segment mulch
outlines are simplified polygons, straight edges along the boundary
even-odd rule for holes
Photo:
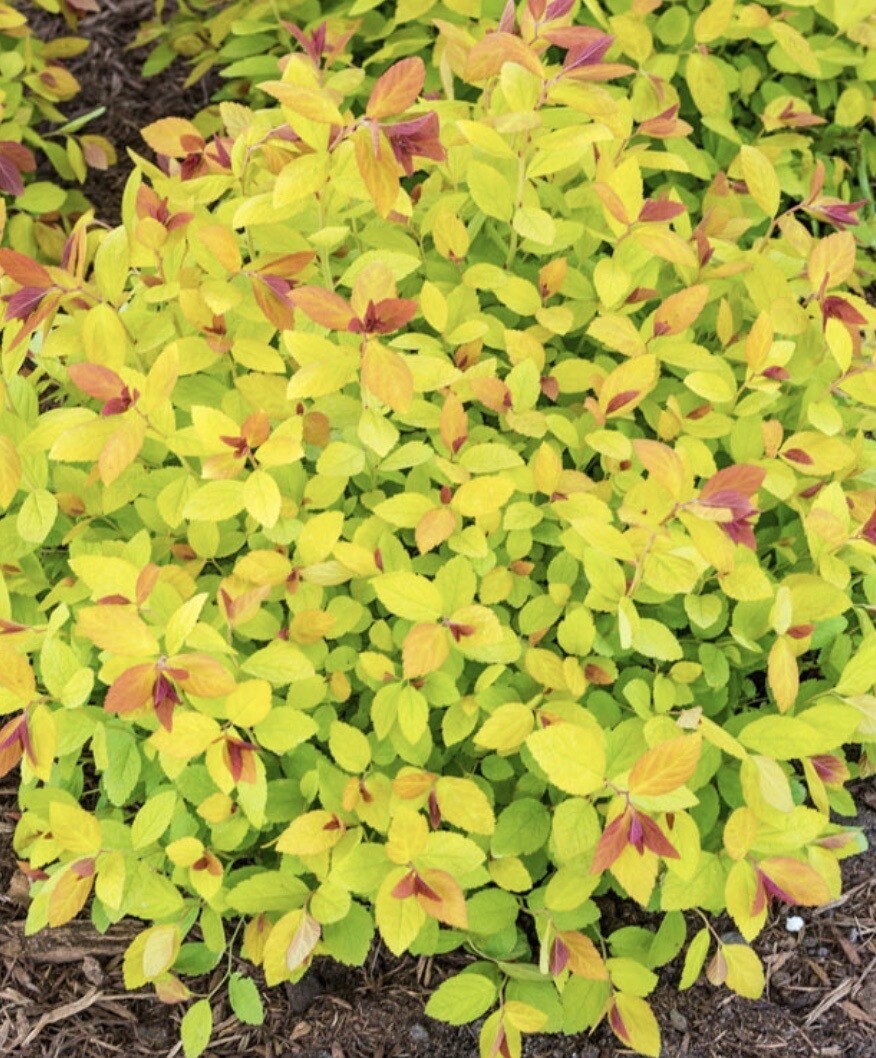
[[[860,823],[870,837],[871,851],[844,863],[845,895],[827,908],[804,912],[805,928],[797,934],[786,931],[786,911],[776,916],[755,944],[767,967],[768,983],[764,999],[752,1003],[704,983],[678,994],[679,961],[662,971],[662,985],[651,998],[662,1027],[665,1058],[875,1058],[876,1050],[876,790],[873,782],[859,785]],[[125,993],[121,973],[122,955],[137,925],[121,923],[102,937],[84,920],[25,939],[23,929],[28,884],[16,868],[10,842],[16,816],[15,788],[0,789],[0,1053],[6,1058],[176,1058],[182,1054],[177,1030],[182,1009],[163,1005],[149,992]],[[478,1053],[477,1024],[455,1028],[432,1021],[422,1014],[428,991],[465,961],[458,953],[438,959],[395,959],[378,945],[362,969],[349,969],[321,959],[301,984],[263,991],[267,1017],[264,1027],[242,1026],[230,1013],[219,989],[214,1008],[216,1029],[206,1058],[472,1058]],[[83,90],[65,109],[70,119],[105,104],[108,112],[88,127],[113,141],[121,163],[106,172],[91,172],[84,189],[102,221],[117,224],[122,190],[131,168],[125,149],[144,150],[139,129],[162,115],[190,116],[207,105],[217,82],[209,78],[186,90],[186,68],[180,63],[145,84],[139,74],[146,50],[126,51],[140,23],[154,12],[152,0],[100,0],[101,11],[81,21],[79,33],[91,39],[89,51],[68,63]],[[602,1025],[591,1037],[534,1036],[526,1039],[525,1058],[610,1058],[628,1054]],[[69,33],[58,18],[30,8],[33,24],[46,39]],[[192,985],[201,996],[220,986],[225,968]]]
[[[876,852],[872,851],[844,862],[845,894],[828,908],[801,911],[805,929],[795,935],[786,930],[787,908],[778,913],[755,944],[767,967],[768,984],[764,999],[752,1003],[702,982],[683,994],[676,991],[680,960],[662,971],[662,984],[651,998],[662,1027],[665,1058],[872,1058],[876,1053]],[[15,790],[0,790],[0,1054],[7,1058],[180,1058],[178,1027],[182,1009],[161,1004],[149,992],[125,993],[120,967],[124,949],[137,927],[123,922],[101,937],[85,920],[26,939],[22,932],[28,885],[15,867],[10,845],[15,816]],[[452,1027],[426,1019],[422,1008],[431,989],[466,961],[461,953],[436,959],[396,959],[377,945],[363,969],[349,969],[321,959],[301,984],[262,991],[267,1019],[262,1027],[243,1026],[230,1014],[220,987],[214,1005],[216,1030],[206,1058],[474,1058],[479,1025]],[[535,1036],[525,1039],[524,1058],[615,1058],[628,1053],[602,1025],[591,1037]],[[869,783],[856,791],[861,808],[859,822],[876,846],[876,785]],[[202,996],[221,985],[225,967],[191,985]]]

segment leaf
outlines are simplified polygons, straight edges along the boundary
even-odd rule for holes
[[[229,1001],[232,1010],[235,1015],[242,1023],[250,1025],[261,1025],[264,1021],[264,1007],[256,983],[252,978],[243,976],[239,973],[235,972],[230,975],[228,986]]]
[[[694,984],[700,976],[710,945],[710,934],[708,929],[704,927],[697,932],[690,944],[686,953],[681,977],[678,986],[680,991],[688,990]]]
[[[400,898],[393,895],[393,891],[400,880],[407,872],[406,868],[400,868],[386,876],[377,894],[374,905],[376,922],[381,938],[393,954],[400,955],[409,948],[427,919],[426,913],[414,897]]]
[[[469,779],[445,776],[438,779],[435,786],[435,793],[442,816],[451,824],[471,833],[491,835],[495,828],[495,818],[491,804],[481,788],[473,781]]]
[[[746,945],[738,944],[724,944],[720,949],[726,964],[726,974],[725,983],[733,991],[749,999],[758,999],[762,996],[765,986],[765,975],[761,961],[753,949]]]
[[[654,319],[654,336],[671,336],[679,334],[688,329],[699,317],[708,299],[709,291],[707,284],[699,284],[669,296],[656,311]]]
[[[344,827],[336,815],[324,810],[316,810],[299,815],[281,834],[276,844],[277,851],[294,855],[314,855],[334,847],[344,836]]]
[[[372,581],[376,595],[381,604],[391,613],[409,620],[419,622],[435,622],[441,617],[444,606],[440,591],[433,582],[418,574],[403,572],[383,574]]]
[[[652,354],[645,354],[626,361],[612,371],[605,379],[599,392],[599,405],[606,417],[626,415],[638,406],[641,402],[656,386],[659,371],[656,357]]]
[[[196,1002],[188,1009],[183,1017],[180,1027],[181,1039],[185,1058],[198,1058],[207,1049],[213,1030],[213,1015],[209,1000],[203,999]]]
[[[701,739],[698,734],[668,740],[651,749],[638,759],[630,773],[629,790],[632,796],[650,797],[668,793],[686,784],[697,768],[701,751]]]
[[[410,368],[401,354],[374,340],[369,340],[365,347],[362,358],[361,376],[363,386],[377,399],[395,411],[402,414],[410,410],[414,394],[414,378]]]
[[[172,966],[176,959],[180,948],[180,939],[179,932],[176,926],[168,924],[154,927],[145,931],[142,953],[142,976],[147,981],[151,981],[163,974]]]
[[[153,632],[134,609],[122,606],[105,605],[80,609],[77,616],[77,632],[87,638],[100,649],[119,656],[137,657],[159,655],[159,643]]]
[[[501,475],[484,475],[463,483],[457,490],[451,502],[452,508],[465,517],[476,518],[489,515],[501,509],[515,492],[514,483],[508,478]]]
[[[383,132],[373,132],[370,128],[363,126],[356,133],[354,139],[355,158],[360,175],[380,217],[387,217],[395,205],[399,195],[400,187],[398,172],[398,165],[387,137]]]
[[[768,659],[768,683],[780,712],[785,713],[793,706],[799,692],[799,673],[795,653],[788,636],[778,636],[771,648]]]
[[[424,1012],[430,1017],[454,1025],[461,1025],[477,1020],[491,1008],[495,1002],[498,994],[496,985],[490,978],[475,972],[459,973],[443,981],[429,999]]]
[[[760,149],[749,145],[745,145],[741,148],[740,155],[742,172],[749,193],[761,209],[770,217],[774,217],[778,212],[781,194],[781,187],[773,165]]]
[[[176,158],[183,158],[190,154],[200,152],[205,147],[205,142],[196,126],[186,119],[174,117],[166,117],[153,122],[142,129],[141,134],[146,143],[157,153]]]
[[[440,625],[430,623],[415,625],[407,634],[402,648],[403,674],[406,680],[426,676],[440,668],[450,654],[450,637],[448,631]]]
[[[621,1042],[643,1055],[659,1058],[661,1043],[659,1026],[648,1003],[640,997],[619,992],[614,997],[608,1016],[609,1026]]]
[[[422,59],[415,56],[400,61],[389,67],[378,79],[369,97],[366,107],[366,117],[377,120],[400,114],[413,105],[422,91],[425,82],[426,70]]]
[[[18,452],[11,438],[0,434],[0,506],[8,507],[17,493],[22,475],[22,467]]]
[[[528,737],[526,744],[539,765],[547,775],[550,782],[566,793],[585,796],[600,788],[604,784],[606,759],[603,733],[595,724],[590,728],[567,723],[556,723],[535,732]]]
[[[50,894],[48,908],[48,924],[54,928],[64,925],[76,917],[85,905],[90,894],[94,880],[93,873],[81,877],[74,868],[65,869]]]
[[[271,529],[276,523],[280,515],[282,503],[281,493],[274,478],[265,470],[256,470],[249,475],[244,484],[243,493],[243,500],[248,513],[261,525]]]

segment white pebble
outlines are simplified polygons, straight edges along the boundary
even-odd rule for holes
[[[788,932],[797,933],[801,931],[804,927],[805,923],[803,918],[799,916],[789,916],[786,921],[786,928]]]

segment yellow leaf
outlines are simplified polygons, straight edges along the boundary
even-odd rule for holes
[[[535,722],[532,710],[521,702],[501,704],[485,722],[473,739],[477,745],[501,753],[515,752],[531,733]]]
[[[335,625],[335,617],[331,614],[321,610],[304,610],[294,614],[289,630],[292,641],[301,644],[311,644],[316,643],[325,638]]]
[[[392,210],[399,196],[400,187],[397,163],[387,137],[381,132],[377,134],[376,143],[370,127],[363,126],[356,132],[354,140],[355,156],[358,169],[366,189],[372,200],[379,215],[385,218]]]
[[[280,514],[282,503],[282,499],[279,488],[275,480],[267,471],[259,469],[250,474],[244,483],[243,492],[243,500],[248,513],[261,525],[271,529],[276,523]]]
[[[204,145],[204,140],[196,126],[191,121],[178,117],[166,117],[154,122],[142,129],[141,134],[146,143],[156,152],[170,157],[183,158],[192,153],[197,153]]]
[[[90,894],[94,880],[93,872],[82,878],[73,868],[65,870],[51,892],[48,905],[48,924],[54,928],[61,926],[72,920],[83,908]]]
[[[32,700],[36,693],[35,677],[29,659],[7,644],[1,644],[0,649],[0,685],[27,705]]]
[[[372,581],[377,598],[390,613],[417,622],[435,622],[441,617],[444,606],[440,591],[434,583],[421,575],[408,572],[395,572],[381,575]]]
[[[814,243],[808,260],[807,273],[813,291],[818,293],[846,283],[854,272],[856,260],[856,246],[854,237],[850,231],[841,231],[829,235]]]
[[[98,468],[103,485],[110,485],[127,469],[140,452],[145,438],[146,422],[138,416],[126,419],[105,443],[98,458]]]
[[[629,790],[632,796],[657,796],[668,793],[684,785],[693,776],[699,761],[701,750],[701,739],[699,735],[679,737],[662,743],[648,751],[637,761],[630,773]]]
[[[389,859],[400,865],[408,864],[426,850],[429,832],[426,818],[413,808],[403,805],[396,810],[389,828],[385,850]]]
[[[678,500],[685,486],[686,479],[685,468],[680,456],[669,446],[657,441],[647,440],[633,440],[633,447],[636,455],[651,475],[674,500]]]
[[[614,998],[609,1011],[608,1021],[613,1032],[623,1043],[641,1054],[655,1058],[659,1058],[661,1043],[659,1026],[649,1005],[641,997],[624,993],[617,993]]]
[[[627,414],[635,408],[656,386],[659,375],[657,359],[653,354],[644,354],[625,361],[616,368],[605,378],[599,393],[599,406],[607,418]]]
[[[531,1005],[518,1000],[510,1000],[505,1002],[503,1009],[504,1015],[508,1022],[521,1032],[534,1033],[541,1031],[549,1019],[547,1013]]]
[[[100,822],[92,815],[77,805],[56,801],[51,803],[49,810],[49,819],[55,842],[65,851],[80,855],[93,855],[101,849],[102,834]]]
[[[761,150],[750,145],[744,145],[741,149],[740,155],[742,172],[750,195],[768,216],[774,217],[778,211],[781,194],[781,189],[778,177],[772,164]]]
[[[425,554],[441,544],[452,535],[456,527],[456,517],[449,507],[443,506],[432,509],[421,516],[415,530],[415,539],[420,554]]]
[[[16,446],[10,437],[6,435],[0,435],[0,506],[7,507],[12,501],[18,489],[22,473],[21,463]]]
[[[166,924],[153,927],[145,931],[143,944],[142,963],[142,969],[143,977],[148,981],[153,980],[171,968],[179,952],[180,944],[179,931],[175,925]]]
[[[414,392],[414,380],[411,371],[402,355],[374,340],[368,340],[362,358],[361,376],[363,386],[376,398],[398,413],[404,413],[410,410]]]
[[[393,890],[408,872],[407,868],[401,867],[389,873],[382,883],[375,899],[375,920],[381,938],[393,954],[400,955],[410,946],[426,921],[426,913],[414,897],[400,898],[393,895]]]
[[[154,633],[133,608],[117,605],[104,605],[84,608],[77,613],[77,631],[90,640],[100,649],[118,655],[131,657],[156,656],[159,652],[159,643]]]
[[[452,508],[465,517],[476,518],[491,514],[501,509],[515,492],[515,486],[511,480],[501,475],[484,475],[463,483],[456,491],[451,502]]]
[[[431,892],[418,892],[417,901],[428,916],[453,927],[461,929],[468,929],[468,918],[464,894],[458,882],[448,872],[433,868],[423,868],[417,873]]]
[[[492,834],[495,828],[495,817],[489,801],[481,788],[472,780],[463,778],[443,777],[436,780],[435,793],[442,816],[453,825],[468,832],[487,835]]]
[[[805,862],[788,857],[775,856],[761,861],[759,865],[761,870],[788,898],[789,903],[804,906],[820,906],[830,901],[831,893],[826,881],[812,866]]]
[[[754,950],[747,945],[737,944],[725,944],[720,949],[726,964],[725,984],[733,991],[749,999],[759,999],[763,993],[765,985],[765,976],[762,964]]]
[[[559,721],[530,735],[526,743],[539,765],[545,772],[550,782],[565,792],[581,796],[585,796],[600,788],[604,784],[606,760],[604,734],[595,722],[586,727]]]
[[[426,623],[416,625],[409,631],[405,639],[402,652],[403,662],[403,674],[405,679],[413,679],[425,676],[439,669],[449,655],[450,647],[448,630],[437,624]]]
[[[723,115],[728,110],[729,94],[722,70],[713,57],[694,50],[688,57],[685,74],[688,85],[695,104],[702,115],[707,117]]]
[[[301,815],[288,826],[279,837],[276,845],[277,851],[294,855],[313,855],[327,850],[338,844],[345,832],[344,826],[335,814],[322,810],[316,810]]]
[[[780,712],[787,712],[793,705],[799,692],[799,673],[795,654],[790,639],[786,636],[778,636],[769,652],[768,665],[768,683]]]
[[[225,704],[226,715],[233,724],[243,727],[253,727],[267,717],[271,709],[272,688],[266,680],[248,680],[237,686],[227,698]]]

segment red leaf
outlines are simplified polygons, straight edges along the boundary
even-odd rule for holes
[[[632,813],[628,807],[624,812],[610,823],[605,829],[599,841],[590,871],[591,874],[600,874],[612,865],[618,858],[627,846],[632,822]]]
[[[617,394],[609,401],[606,407],[606,415],[611,414],[636,398],[639,394],[640,390],[629,390]]]

